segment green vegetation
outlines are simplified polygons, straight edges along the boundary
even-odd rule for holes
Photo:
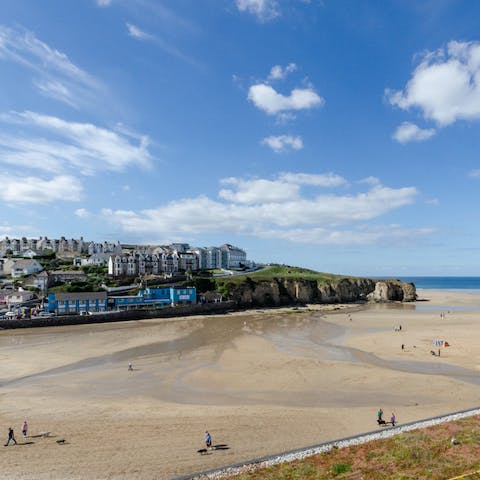
[[[222,277],[215,277],[216,291],[228,297],[230,293],[239,285],[244,282],[249,283],[264,281],[271,281],[274,279],[292,279],[307,280],[319,282],[338,281],[347,277],[327,273],[319,272],[303,268],[284,265],[271,265],[258,271]]]
[[[351,471],[352,468],[351,465],[344,463],[340,463],[333,465],[332,470],[332,471],[334,475],[339,475],[346,472]]]
[[[334,449],[327,453],[310,457],[304,460],[287,463],[237,476],[234,480],[281,480],[300,479],[304,480],[357,479],[380,480],[394,479],[399,480],[443,480],[480,470],[480,417],[471,417],[465,419],[404,433],[388,439],[375,441],[342,449]],[[457,438],[458,444],[451,444],[452,437]]]
[[[243,274],[234,275],[227,277],[217,277],[217,283],[232,282],[241,282],[248,278],[257,281],[271,280],[275,278],[302,279],[306,280],[323,281],[341,280],[344,276],[320,272],[303,268],[284,265],[272,265],[260,270]]]
[[[49,292],[55,293],[76,292],[90,292],[103,291],[103,289],[99,286],[97,282],[91,281],[84,281],[86,282],[78,281],[72,281],[67,283],[59,283],[49,288]]]

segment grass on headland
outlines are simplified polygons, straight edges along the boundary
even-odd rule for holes
[[[329,453],[316,455],[303,460],[283,464],[236,476],[234,480],[413,480],[445,480],[480,469],[480,419],[478,416],[404,433],[390,438],[341,449],[333,449]],[[458,444],[451,444],[452,437],[457,438]]]
[[[218,278],[218,281],[239,282],[245,281],[246,276],[253,280],[266,281],[276,278],[301,279],[309,280],[322,281],[340,280],[343,278],[350,278],[341,275],[319,272],[303,268],[283,265],[272,265],[257,271],[226,277]]]

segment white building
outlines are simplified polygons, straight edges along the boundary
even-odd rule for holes
[[[220,249],[222,252],[222,267],[229,269],[238,269],[247,264],[247,259],[246,252],[239,248],[229,244],[225,244],[220,247]]]
[[[16,278],[37,273],[43,270],[42,264],[33,259],[3,259],[3,274],[7,275],[11,275],[12,278]]]

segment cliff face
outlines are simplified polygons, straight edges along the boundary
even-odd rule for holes
[[[246,307],[255,306],[276,306],[311,303],[350,303],[369,300],[374,302],[409,301],[414,301],[416,297],[416,290],[414,284],[402,282],[397,280],[377,281],[370,279],[343,279],[339,281],[323,282],[318,282],[314,280],[306,280],[282,278],[275,278],[269,281],[257,281],[247,278],[243,283],[237,284],[228,284],[229,299],[235,301],[237,305]]]

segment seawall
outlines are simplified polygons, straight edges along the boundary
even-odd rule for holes
[[[45,318],[34,317],[29,319],[9,320],[0,320],[0,329],[27,328],[87,324],[117,322],[148,319],[159,318],[170,318],[197,315],[222,314],[237,308],[236,302],[226,301],[216,303],[200,304],[171,307],[161,309],[141,310],[133,310],[121,311],[103,314],[81,315],[68,315]]]

